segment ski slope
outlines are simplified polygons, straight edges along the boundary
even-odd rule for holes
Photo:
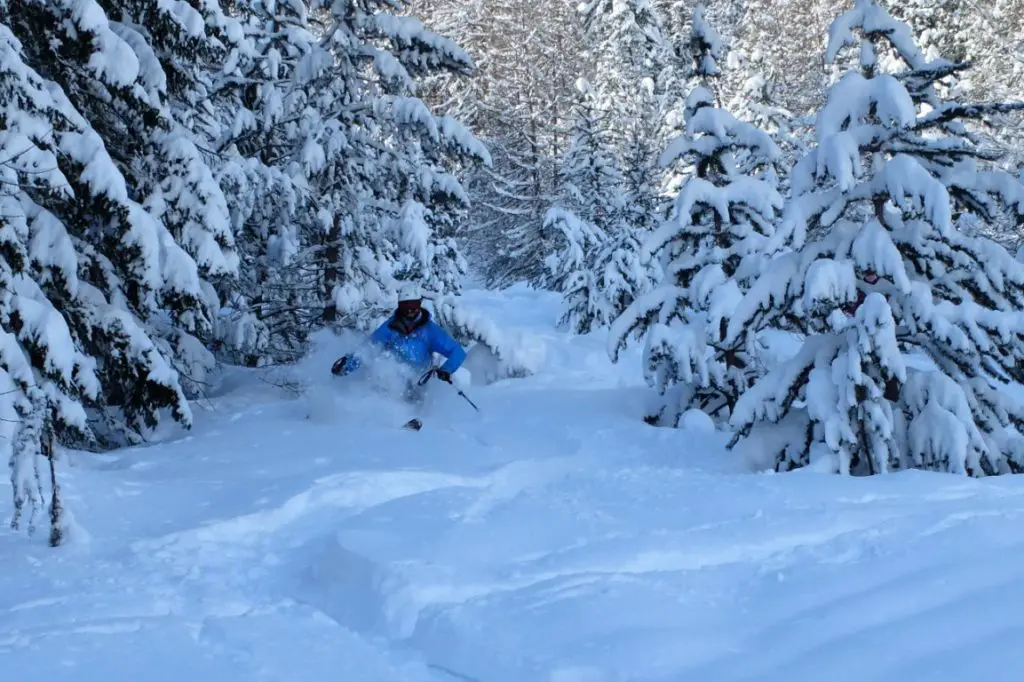
[[[71,543],[57,551],[45,547],[45,539],[0,529],[0,676],[5,680],[89,681],[604,682],[662,681],[907,682],[1020,681],[1024,671],[1024,482],[1018,477],[978,480],[916,472],[860,480],[804,472],[781,475],[747,472],[699,420],[677,431],[642,424],[644,394],[636,353],[612,366],[600,338],[570,338],[553,330],[557,298],[517,288],[504,293],[468,292],[466,299],[504,326],[531,334],[538,352],[535,376],[465,389],[483,411],[476,413],[446,385],[434,385],[422,432],[402,431],[403,408],[325,374],[338,349],[324,348],[306,365],[307,393],[299,398],[253,373],[230,373],[210,400],[196,403],[196,427],[150,445],[101,456],[72,453],[60,471],[75,525]],[[10,518],[9,490],[2,489],[0,515]]]

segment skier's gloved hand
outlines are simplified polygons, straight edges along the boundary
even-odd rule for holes
[[[338,359],[333,365],[331,369],[332,374],[336,376],[343,375],[345,372],[345,368],[348,361],[348,356],[346,355]]]
[[[448,383],[452,383],[451,377],[450,373],[442,369],[436,369],[435,373],[438,379]]]

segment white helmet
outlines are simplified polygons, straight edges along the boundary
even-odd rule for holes
[[[398,301],[400,302],[404,301],[421,300],[423,297],[422,289],[416,282],[402,282],[399,287],[398,292]]]

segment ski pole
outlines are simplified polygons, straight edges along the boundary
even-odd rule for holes
[[[478,412],[480,411],[479,407],[475,404],[473,402],[461,389],[456,389],[459,395],[463,398]]]
[[[432,368],[422,375],[418,381],[418,385],[423,386],[430,380],[430,378],[436,374],[437,368]],[[458,394],[478,412],[481,410],[462,390],[456,387]],[[450,381],[449,384],[454,386]]]

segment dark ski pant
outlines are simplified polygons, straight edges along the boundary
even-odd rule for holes
[[[421,407],[425,401],[426,386],[419,386],[416,380],[408,380],[406,388],[403,397],[406,402],[411,405],[417,407]]]

